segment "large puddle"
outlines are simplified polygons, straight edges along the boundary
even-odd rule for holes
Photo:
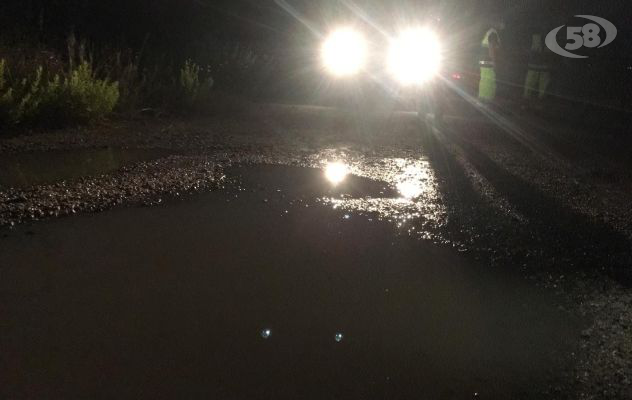
[[[550,297],[519,279],[473,265],[454,252],[411,237],[395,224],[355,212],[352,208],[338,203],[382,198],[405,203],[426,187],[418,180],[395,189],[382,182],[351,176],[338,164],[328,170],[266,166],[233,169],[227,175],[241,178],[239,187],[153,208],[120,209],[102,214],[56,220],[18,228],[0,240],[1,354],[2,397],[198,397],[222,399],[334,399],[414,399],[525,398],[537,399],[548,384],[560,378],[565,352],[573,342],[576,323],[554,307]]]
[[[167,156],[170,152],[166,150],[149,150],[105,148],[99,149],[35,152],[12,154],[5,154],[0,157],[0,187],[28,187],[34,185],[46,184],[88,176],[110,173],[122,167],[138,162],[152,160]]]

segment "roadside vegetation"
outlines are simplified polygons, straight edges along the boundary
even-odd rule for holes
[[[100,119],[112,112],[118,101],[120,95],[117,82],[112,82],[106,79],[99,79],[95,76],[91,64],[87,62],[83,62],[75,68],[70,69],[63,74],[54,74],[50,71],[44,70],[43,66],[37,66],[34,72],[22,77],[14,75],[5,60],[0,60],[0,118],[3,125],[38,125],[59,126],[71,123],[84,123]]]
[[[115,50],[90,51],[88,45],[70,36],[67,42],[67,54],[63,55],[53,51],[37,49],[22,49],[18,52],[0,48],[0,128],[29,128],[34,127],[53,128],[98,122],[112,114],[133,115],[137,113],[162,114],[187,114],[206,110],[216,97],[228,92],[232,95],[248,94],[252,95],[271,72],[275,65],[273,57],[257,55],[254,50],[240,45],[219,45],[205,57],[204,64],[189,58],[179,63],[145,60],[142,52]]]
[[[39,50],[39,55],[28,55],[17,58],[0,58],[0,126],[5,128],[18,127],[45,127],[50,128],[92,123],[102,120],[114,112],[128,114],[151,108],[179,112],[187,112],[197,109],[209,99],[213,86],[213,79],[209,72],[189,59],[174,73],[170,66],[157,66],[141,69],[137,63],[138,56],[125,61],[120,51],[113,52],[110,57],[96,61],[92,56],[86,56],[84,45],[76,45],[74,40],[69,40],[69,53],[66,61],[52,52]],[[41,62],[42,54],[47,56],[46,62]]]
[[[51,128],[95,123],[111,117],[133,117],[139,114],[153,116],[209,112],[220,114],[228,107],[240,106],[244,99],[254,100],[276,98],[281,94],[295,95],[305,76],[291,72],[290,65],[297,64],[297,52],[288,50],[291,43],[299,43],[300,34],[288,36],[290,19],[278,11],[278,7],[261,6],[255,11],[243,10],[231,0],[161,0],[157,1],[133,0],[103,2],[95,0],[69,0],[61,2],[46,0],[7,0],[0,3],[0,132]],[[279,77],[294,79],[290,84],[280,84]],[[269,24],[252,23],[269,17]]]

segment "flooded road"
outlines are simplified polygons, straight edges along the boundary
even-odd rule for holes
[[[0,187],[28,187],[34,185],[54,183],[59,181],[76,179],[82,177],[104,174],[112,172],[120,168],[137,162],[154,160],[166,156],[172,152],[165,150],[150,150],[104,148],[100,149],[94,149],[21,153],[17,154],[5,154],[0,157]]]
[[[404,215],[411,219],[441,215],[431,177],[418,173],[423,164],[402,165],[401,181],[381,177],[391,183],[352,175],[363,168],[332,163],[321,169],[273,166],[244,167],[227,170],[227,177],[237,182],[220,191],[157,207],[119,209],[96,215],[61,219],[5,231],[0,240],[0,302],[3,316],[0,334],[0,396],[5,397],[169,397],[235,399],[359,398],[394,399],[540,398],[539,392],[562,375],[566,352],[573,344],[578,323],[556,309],[547,294],[518,279],[472,263],[450,249],[417,239],[396,224],[377,217]]]

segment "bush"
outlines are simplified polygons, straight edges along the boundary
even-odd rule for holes
[[[50,99],[53,103],[66,105],[66,114],[69,121],[87,122],[101,119],[113,111],[119,98],[119,92],[118,83],[98,79],[94,76],[91,65],[84,61],[78,68],[71,72],[70,76],[60,85],[58,76],[49,86],[52,90]]]
[[[42,69],[38,68],[35,74],[31,79],[25,78],[12,82],[7,64],[5,60],[0,60],[0,123],[4,126],[8,126],[18,124],[24,120],[26,116],[35,115],[42,97],[42,93],[43,89],[41,85],[42,79]]]
[[[200,67],[190,60],[187,60],[181,69],[178,84],[178,90],[181,103],[180,107],[184,107],[188,109],[195,109],[205,102],[209,100],[213,86],[213,80],[211,76],[202,77]]]
[[[71,124],[92,122],[101,119],[112,112],[119,98],[118,83],[97,79],[94,75],[91,65],[87,62],[82,63],[63,77],[57,74],[50,78],[41,66],[30,76],[19,78],[10,77],[6,63],[3,59],[0,63],[0,125],[43,125],[56,127]]]
[[[5,60],[0,60],[0,126],[4,126],[12,124],[13,120],[12,112],[14,107],[13,98],[13,88],[8,87],[7,80],[6,64]]]
[[[162,63],[149,66],[141,67],[140,56],[132,57],[128,56],[121,59],[117,57],[112,61],[100,64],[100,68],[107,70],[107,75],[115,78],[119,83],[120,99],[117,106],[117,111],[124,113],[133,113],[142,109],[154,110],[160,113],[164,111],[180,112],[199,111],[210,99],[214,85],[214,81],[209,72],[208,68],[203,68],[191,60],[187,60],[181,67],[177,68]]]

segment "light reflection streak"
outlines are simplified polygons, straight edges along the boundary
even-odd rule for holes
[[[321,152],[314,156],[313,162],[317,165],[323,165],[323,160],[337,159],[342,161],[337,162],[335,169],[341,169],[341,165],[345,166],[345,171],[361,177],[387,182],[392,188],[397,190],[399,197],[365,197],[361,198],[333,197],[321,199],[324,203],[329,205],[335,209],[358,212],[364,214],[375,214],[381,219],[393,220],[400,228],[410,231],[423,231],[423,225],[430,224],[437,226],[443,224],[447,215],[440,193],[437,180],[428,160],[418,155],[402,158],[391,158],[369,157],[351,152],[342,153],[332,149]],[[415,230],[406,227],[413,223],[421,223],[422,227]]]

